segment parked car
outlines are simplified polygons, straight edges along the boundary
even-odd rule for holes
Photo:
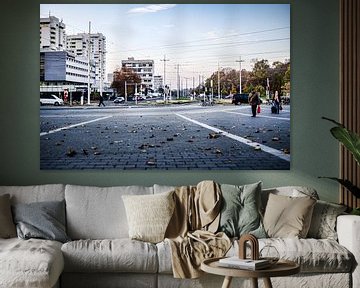
[[[40,95],[40,105],[53,105],[55,106],[64,105],[64,101],[60,98],[53,94],[46,94],[44,95]]]
[[[234,94],[232,100],[232,104],[238,105],[242,103],[248,103],[249,94],[245,93],[236,93],[238,94]]]
[[[113,103],[123,103],[125,100],[125,98],[123,97],[116,97],[113,101]]]

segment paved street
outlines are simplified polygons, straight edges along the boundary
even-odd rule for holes
[[[249,105],[219,105],[203,107],[197,104],[163,106],[161,107],[124,106],[126,105],[99,107],[41,107],[40,112],[40,169],[115,169],[128,170],[175,169],[198,170],[250,170],[254,169],[269,170],[290,169],[290,106],[285,106],[279,114],[271,114],[269,105],[261,105],[262,111],[255,119],[251,117],[251,109]]]

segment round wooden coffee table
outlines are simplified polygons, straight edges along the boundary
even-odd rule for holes
[[[203,261],[201,265],[201,270],[211,274],[221,275],[225,277],[222,288],[229,288],[233,277],[252,278],[253,288],[258,288],[258,278],[263,278],[264,282],[266,288],[272,288],[270,277],[274,277],[287,276],[299,273],[300,271],[300,266],[294,262],[286,260],[280,260],[275,264],[268,268],[259,270],[249,270],[233,268],[223,267],[219,265],[218,260],[222,258],[212,258]]]

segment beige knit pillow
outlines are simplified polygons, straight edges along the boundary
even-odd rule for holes
[[[9,194],[5,194],[1,196],[0,197],[0,238],[12,238],[17,236],[16,231],[15,224],[14,224],[12,215],[11,210],[10,198]]]
[[[173,196],[173,191],[164,193],[151,195],[126,195],[122,196],[126,212],[129,229],[129,238],[154,243],[161,242],[164,238],[167,227],[174,211],[175,203]]]
[[[269,237],[290,238],[297,237],[302,238],[306,238],[309,229],[313,211],[316,200],[308,196],[304,197],[296,197],[282,196],[273,194],[269,194],[269,198],[265,212],[263,222],[265,230]]]

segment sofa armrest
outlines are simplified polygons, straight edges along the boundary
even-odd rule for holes
[[[354,255],[356,263],[353,272],[352,276],[353,280],[353,287],[360,287],[360,216],[352,215],[342,215],[337,217],[337,231],[339,244],[345,247]]]

